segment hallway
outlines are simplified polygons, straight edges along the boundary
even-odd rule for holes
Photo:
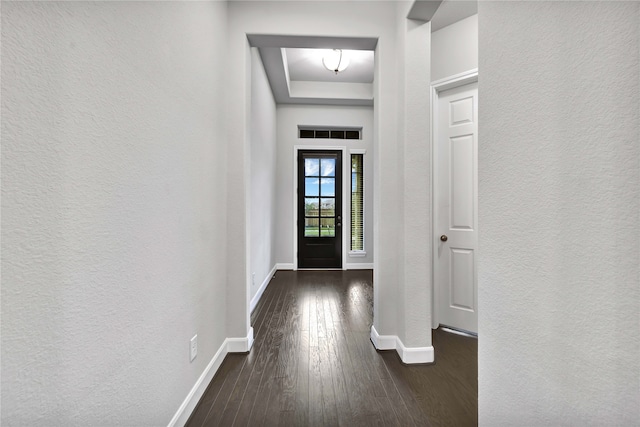
[[[372,273],[368,270],[358,271],[278,271],[251,317],[256,339],[251,353],[228,355],[187,423],[188,427],[237,425],[296,426],[317,425],[468,426],[477,424],[477,340],[437,330],[432,334],[437,361],[431,365],[402,365],[395,351],[377,352],[369,340],[373,302]]]

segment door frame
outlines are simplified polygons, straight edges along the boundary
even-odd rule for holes
[[[437,161],[438,149],[437,145],[439,108],[438,109],[440,93],[447,90],[478,82],[478,68],[435,81],[431,83],[431,136],[430,140],[431,150],[431,181],[432,185],[431,192],[432,196],[431,200],[432,242],[432,269],[431,273],[432,293],[432,329],[438,328],[440,315],[438,305],[440,294],[440,290],[436,283],[435,267],[437,262],[438,246],[438,242],[436,238],[438,232],[437,227],[437,221],[436,202],[438,199],[438,166]]]
[[[345,160],[349,153],[346,146],[310,145],[294,145],[293,156],[293,215],[292,219],[293,227],[293,270],[298,271],[298,157],[299,151],[315,150],[320,151],[341,151],[342,155],[342,215],[343,221],[342,232],[342,266],[341,270],[346,270],[347,254],[347,230],[351,230],[350,215],[347,215],[347,191],[350,191],[346,184],[351,182],[350,177],[351,175],[347,167],[351,165],[350,158],[346,162]]]

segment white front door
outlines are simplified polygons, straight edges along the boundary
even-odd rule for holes
[[[435,150],[435,239],[437,239],[434,265],[437,297],[437,318],[440,324],[467,331],[477,333],[477,256],[478,228],[477,198],[478,186],[477,180],[478,126],[478,95],[477,82],[439,92],[438,96]]]

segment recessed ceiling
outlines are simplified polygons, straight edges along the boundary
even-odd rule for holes
[[[337,74],[325,68],[322,61],[328,49],[290,48],[286,48],[285,53],[290,81],[299,81],[332,82],[361,83],[372,83],[374,76],[374,51],[370,50],[343,50],[343,55],[349,59],[349,64],[347,68]]]
[[[248,35],[251,46],[259,48],[260,55],[266,71],[276,102],[282,104],[352,105],[357,106],[373,106],[374,57],[377,39],[373,38],[333,37],[310,37],[259,35]],[[351,58],[347,69],[336,74],[326,69],[322,63],[322,55],[332,49],[343,49]]]
[[[303,104],[373,106],[373,86],[377,38],[340,37],[324,36],[296,36],[249,34],[248,39],[252,47],[258,47],[276,102],[280,104]],[[477,0],[415,0],[408,18],[432,22],[432,32],[477,13]],[[337,75],[323,66],[321,52],[327,49],[341,49],[353,52],[353,57],[348,68]]]

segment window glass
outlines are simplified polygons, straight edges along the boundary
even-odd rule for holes
[[[364,186],[363,163],[363,154],[352,154],[351,157],[351,240],[351,251],[364,251],[364,225],[363,204]]]
[[[320,159],[308,158],[306,159],[305,160],[305,176],[318,176]]]
[[[320,195],[323,196],[335,196],[335,178],[322,178],[320,181]]]

